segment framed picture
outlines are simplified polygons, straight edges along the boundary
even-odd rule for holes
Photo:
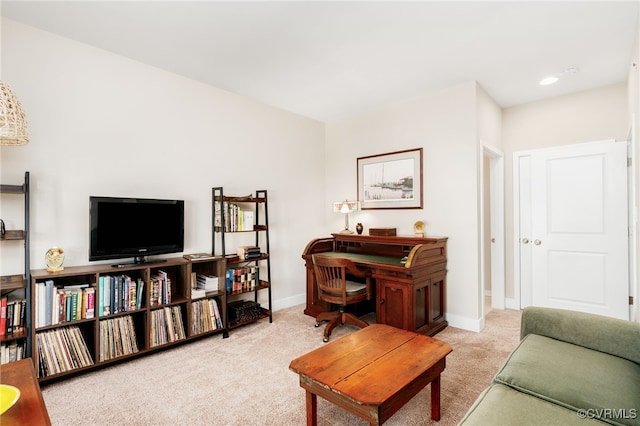
[[[357,158],[357,174],[358,196],[362,209],[423,209],[422,170],[422,148],[400,151]]]

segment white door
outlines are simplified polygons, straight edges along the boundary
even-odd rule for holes
[[[532,305],[574,310],[627,319],[629,310],[627,190],[627,142],[596,142],[532,152],[528,160],[530,182],[521,182],[520,187],[530,187],[530,199],[521,204],[521,211],[530,201],[530,235],[520,235],[521,254],[530,257],[521,259],[521,272],[531,273],[530,301]],[[520,228],[527,233],[528,223]],[[527,300],[526,291],[523,287],[523,300]]]

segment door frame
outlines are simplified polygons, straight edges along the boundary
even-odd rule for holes
[[[640,283],[638,280],[638,246],[640,243],[640,238],[638,228],[638,170],[636,153],[638,144],[637,124],[637,113],[633,112],[632,117],[631,124],[628,135],[628,148],[627,155],[630,165],[628,168],[628,199],[629,237],[629,270],[630,288],[629,294],[633,299],[634,303],[629,305],[629,319],[633,321],[640,322],[640,318],[638,310],[638,298],[640,295]]]
[[[481,146],[482,152],[480,164],[480,174],[481,178],[479,202],[480,222],[480,261],[479,298],[481,307],[482,319],[485,315],[484,308],[485,274],[485,260],[487,255],[484,242],[486,238],[495,239],[495,242],[491,243],[491,296],[492,308],[499,309],[505,309],[505,238],[504,231],[505,227],[504,218],[505,207],[504,202],[504,155],[502,151],[481,140]],[[484,228],[485,217],[484,212],[485,186],[484,158],[489,158],[489,176],[490,198],[489,203],[491,235],[485,235]]]
[[[535,149],[514,152],[512,161],[513,197],[513,226],[512,230],[513,248],[513,257],[514,309],[522,309],[522,291],[520,275],[521,271],[519,250],[520,240],[520,158],[529,156],[541,151],[566,148],[575,145],[590,144],[608,142],[627,144],[627,158],[634,158],[634,145],[628,141],[607,140],[609,141],[597,141]],[[628,241],[629,261],[628,265],[629,271],[629,295],[635,295],[635,285],[637,274],[637,260],[635,246],[638,242],[637,225],[637,218],[635,186],[636,164],[632,160],[627,170],[628,181],[627,190],[627,200],[629,211],[633,214],[628,214],[628,224],[630,237]],[[629,318],[633,319],[637,303],[629,306]]]

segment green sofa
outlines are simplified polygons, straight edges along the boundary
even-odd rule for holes
[[[521,341],[494,378],[490,386],[478,398],[461,421],[460,425],[584,425],[595,424],[640,425],[640,324],[586,313],[547,308],[529,307],[523,310],[521,324]]]

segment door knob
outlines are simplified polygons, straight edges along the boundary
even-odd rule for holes
[[[521,240],[523,244],[528,244],[529,242],[530,241],[526,238],[524,238]]]
[[[541,243],[542,242],[538,239],[537,238],[534,242],[535,245],[540,245]]]

